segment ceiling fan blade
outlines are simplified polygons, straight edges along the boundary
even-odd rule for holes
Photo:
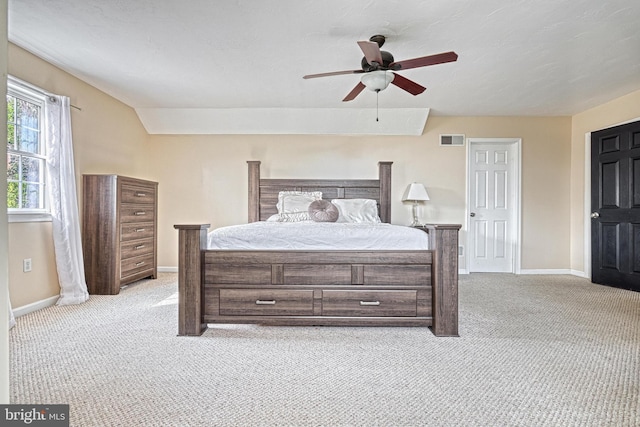
[[[416,95],[420,94],[426,90],[426,88],[396,73],[392,73],[394,74],[394,78],[391,83],[415,96]]]
[[[400,61],[393,62],[389,66],[390,69],[396,70],[403,69],[401,70],[427,66],[456,61],[458,56],[455,52],[451,51],[452,52],[447,52],[423,57]]]
[[[364,73],[364,70],[360,69],[361,70],[351,70],[341,71],[322,73],[316,74],[312,74],[303,76],[303,79],[306,79],[322,77],[339,75],[352,74]]]
[[[358,44],[363,52],[367,61],[371,66],[375,62],[382,65],[383,63],[382,55],[378,43],[373,42],[369,41],[357,41]]]
[[[343,102],[351,101],[352,100],[363,91],[366,87],[362,82],[359,82],[352,90],[343,100]]]

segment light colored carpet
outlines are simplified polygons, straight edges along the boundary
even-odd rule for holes
[[[118,296],[94,296],[84,305],[47,308],[17,319],[17,325],[10,333],[12,403],[70,403],[71,426],[592,426],[640,426],[640,294],[592,284],[586,280],[568,276],[525,276],[478,274],[460,277],[460,338],[437,338],[426,328],[269,327],[250,325],[214,326],[201,337],[177,337],[177,274],[163,273],[156,281],[142,281],[123,290]]]

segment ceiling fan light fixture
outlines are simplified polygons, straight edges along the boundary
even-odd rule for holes
[[[368,72],[362,75],[361,81],[366,87],[372,91],[377,92],[386,89],[393,80],[395,76],[393,72],[386,70],[379,70],[375,71]]]

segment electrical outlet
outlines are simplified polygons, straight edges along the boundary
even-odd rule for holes
[[[23,272],[28,272],[32,271],[32,259],[30,258],[25,258],[27,259],[23,259]]]
[[[460,245],[458,249],[458,253],[459,257],[465,256],[464,255],[464,246],[462,246]]]

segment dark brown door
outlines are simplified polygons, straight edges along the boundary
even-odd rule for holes
[[[640,122],[635,122],[592,133],[591,148],[591,208],[592,282],[636,291],[640,291]]]

